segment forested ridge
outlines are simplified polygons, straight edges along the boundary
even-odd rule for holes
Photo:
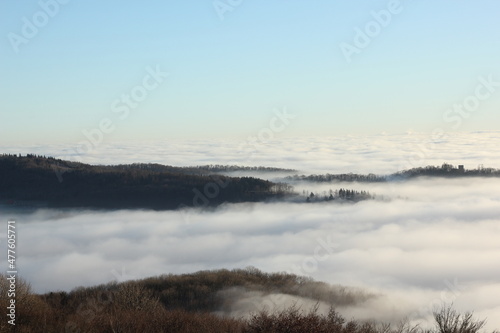
[[[145,170],[155,172],[168,172],[197,175],[207,175],[212,174],[242,171],[245,172],[249,171],[264,172],[288,172],[286,173],[297,172],[293,169],[286,169],[271,167],[266,167],[260,166],[256,167],[231,165],[221,165],[217,164],[213,165],[191,166],[187,167],[180,167],[170,166],[154,163],[134,163],[132,164],[124,164],[116,165],[115,168],[126,170]]]
[[[500,177],[500,170],[480,166],[476,169],[468,170],[461,166],[456,167],[446,163],[441,166],[429,166],[402,171],[385,176],[354,174],[295,175],[282,178],[282,182],[273,182],[253,177],[231,177],[223,174],[231,172],[292,172],[296,170],[267,167],[250,167],[219,165],[209,165],[189,167],[180,167],[149,163],[142,163],[111,165],[92,165],[30,154],[26,155],[4,154],[0,156],[0,204],[10,204],[31,206],[99,208],[112,209],[139,208],[160,210],[187,207],[214,207],[223,203],[256,202],[281,199],[300,196],[290,184],[306,181],[313,182],[378,182],[401,181],[422,177]],[[343,188],[327,193],[306,193],[304,200],[308,202],[329,201],[356,201],[374,199],[375,196],[366,191],[357,191]]]
[[[116,282],[90,287],[79,287],[70,292],[56,291],[43,294],[33,293],[29,284],[23,279],[17,280],[16,301],[17,317],[15,326],[9,325],[6,320],[0,321],[0,332],[131,332],[167,332],[186,333],[190,332],[275,333],[301,333],[305,332],[326,333],[479,333],[486,323],[486,319],[476,319],[472,312],[461,313],[446,305],[433,311],[434,328],[424,329],[406,319],[394,324],[379,321],[378,315],[384,317],[383,309],[370,320],[358,320],[344,317],[336,311],[337,307],[362,307],[371,300],[380,296],[358,289],[331,285],[288,273],[265,273],[251,267],[246,269],[206,271],[179,275],[168,274],[134,281]],[[9,287],[8,275],[0,274],[0,306],[5,309],[8,305],[7,291]],[[309,309],[302,308],[301,300],[316,302],[316,306]],[[328,313],[319,313],[319,302],[331,307]],[[243,311],[246,317],[231,315],[234,310]],[[292,305],[285,306],[284,300],[295,297]]]
[[[0,203],[25,202],[41,202],[50,207],[85,207],[118,209],[125,208],[174,209],[185,206],[216,206],[224,202],[253,202],[282,197],[292,192],[291,186],[272,182],[252,177],[230,177],[212,174],[209,167],[173,167],[156,164],[137,164],[112,166],[92,165],[29,154],[25,156],[3,154],[0,158]],[[222,169],[218,165],[217,170]]]
[[[447,178],[468,177],[500,177],[500,169],[488,168],[481,165],[474,169],[466,169],[461,165],[456,167],[451,164],[445,163],[440,166],[433,166],[419,167],[393,173],[389,175],[376,175],[371,173],[366,175],[362,174],[349,173],[337,174],[331,174],[295,175],[284,178],[285,181],[290,182],[310,181],[311,182],[363,182],[370,183],[377,182],[400,181],[420,177],[443,177]]]

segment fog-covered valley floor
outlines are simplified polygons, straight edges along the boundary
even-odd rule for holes
[[[500,180],[445,180],[425,180],[404,183],[376,185],[373,192],[401,194],[405,198],[386,201],[365,201],[354,204],[329,202],[305,204],[286,203],[230,204],[209,212],[191,209],[179,211],[84,211],[44,209],[29,213],[3,212],[15,216],[18,222],[19,271],[33,286],[38,293],[103,283],[114,279],[123,280],[169,273],[183,273],[206,269],[255,267],[268,272],[286,271],[334,284],[359,287],[378,296],[353,308],[338,309],[344,314],[358,318],[380,317],[389,320],[410,315],[416,319],[429,315],[431,310],[443,302],[454,302],[457,308],[475,310],[478,316],[489,318],[490,325],[499,326],[500,296],[500,244],[500,195],[494,191],[500,187]]]

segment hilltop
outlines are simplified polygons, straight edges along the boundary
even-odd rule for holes
[[[195,332],[274,333],[300,333],[304,332],[331,333],[477,333],[485,324],[485,320],[476,320],[471,313],[460,314],[448,306],[434,312],[435,328],[425,330],[416,325],[410,325],[408,320],[396,325],[378,322],[376,317],[369,321],[352,318],[346,319],[337,311],[336,307],[357,307],[378,296],[357,289],[330,285],[307,278],[285,273],[265,273],[251,267],[246,269],[203,271],[190,274],[176,275],[169,274],[134,281],[116,282],[90,287],[79,287],[70,292],[50,292],[42,295],[32,293],[29,284],[22,279],[18,280],[16,303],[18,314],[17,325],[24,332],[174,332],[182,333]],[[5,309],[8,301],[6,289],[9,285],[5,275],[0,274],[0,305]],[[10,328],[4,320],[0,324],[0,332],[8,332]],[[330,308],[325,311],[319,311],[319,303]],[[234,309],[240,309],[239,315],[234,315]],[[286,304],[285,299],[292,300]]]

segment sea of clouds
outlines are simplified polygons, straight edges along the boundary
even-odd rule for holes
[[[82,149],[78,142],[65,144],[8,146],[0,144],[0,153],[31,153],[93,164],[148,163],[158,163],[177,166],[187,166],[213,164],[225,164],[245,166],[267,166],[296,169],[303,173],[365,173],[386,174],[414,167],[430,165],[440,165],[444,162],[455,164],[463,164],[468,168],[475,168],[480,164],[493,167],[500,167],[500,155],[497,148],[500,144],[500,131],[467,133],[445,133],[438,136],[427,133],[386,134],[359,136],[352,135],[333,137],[278,137],[268,140],[235,139],[231,140],[177,140],[131,143],[102,142],[89,151]]]
[[[350,203],[280,203],[226,204],[213,211],[194,209],[160,212],[140,210],[101,211],[44,209],[24,211],[4,207],[0,209],[1,217],[17,219],[19,273],[39,292],[61,290],[170,273],[185,273],[208,269],[255,267],[266,272],[284,271],[307,276],[336,285],[355,287],[376,296],[352,306],[342,306],[337,309],[349,318],[376,318],[381,321],[396,321],[406,316],[415,322],[428,323],[432,310],[444,303],[453,303],[459,311],[474,310],[478,318],[488,318],[488,329],[500,328],[500,179],[463,178],[459,179],[439,179],[423,178],[405,182],[364,184],[325,184],[301,183],[296,189],[318,192],[344,187],[370,191],[387,199]],[[397,171],[411,156],[412,147],[421,143],[410,134],[402,136],[347,137],[342,139],[292,139],[263,144],[250,160],[238,159],[235,143],[191,142],[144,146],[137,144],[105,146],[85,157],[84,162],[102,164],[153,162],[174,165],[220,164],[261,165],[298,169],[305,173],[336,172],[376,173],[383,174]],[[500,154],[495,153],[500,140],[500,133],[490,132],[458,135],[433,147],[421,159],[422,165],[446,162],[474,167],[479,164],[500,168]],[[285,305],[297,302],[305,307],[315,304],[314,300],[243,292],[228,311],[239,316],[248,309],[241,304]],[[4,152],[44,154],[69,159],[71,149],[66,146],[2,148]],[[0,242],[5,245],[5,233],[1,233]],[[326,311],[328,305],[320,304],[320,311]]]

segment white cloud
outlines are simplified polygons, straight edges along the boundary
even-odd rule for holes
[[[341,173],[345,172],[387,174],[405,168],[430,165],[440,165],[444,162],[459,164],[465,164],[467,168],[474,168],[481,164],[494,167],[500,166],[500,155],[495,153],[500,143],[500,132],[480,132],[476,133],[448,133],[446,138],[435,141],[430,133],[415,133],[400,135],[373,135],[361,136],[282,138],[268,140],[251,147],[243,137],[240,141],[214,140],[202,141],[198,140],[128,143],[110,142],[100,145],[86,155],[80,155],[76,152],[77,144],[13,146],[0,146],[0,151],[10,153],[32,153],[46,155],[93,164],[140,163],[158,163],[179,166],[214,164],[233,164],[249,166],[271,166],[285,168],[294,168],[306,173]]]
[[[66,211],[56,220],[57,211],[45,210],[18,218],[20,271],[39,292],[107,282],[115,278],[112,271],[124,267],[129,274],[138,278],[167,273],[182,273],[205,269],[246,267],[252,265],[265,271],[291,271],[331,283],[363,287],[385,294],[383,300],[374,300],[359,307],[342,309],[343,313],[364,317],[376,314],[375,309],[387,309],[376,313],[393,313],[391,306],[398,309],[397,314],[405,315],[434,300],[447,288],[445,281],[458,280],[463,289],[455,301],[460,307],[466,304],[481,313],[489,313],[498,306],[500,269],[495,263],[500,262],[500,206],[488,197],[500,184],[500,180],[490,180],[489,187],[478,180],[482,193],[464,191],[459,204],[442,194],[443,188],[454,199],[457,180],[438,181],[435,188],[441,191],[440,195],[425,197],[420,194],[429,190],[432,180],[396,184],[396,189],[414,195],[417,200],[372,201],[355,204],[302,204],[280,203],[227,205],[213,212],[191,212],[187,221],[181,212],[120,211],[106,212],[82,211]],[[313,260],[319,238],[332,243],[331,255],[323,248],[318,253],[324,260]],[[474,188],[476,180],[468,180],[469,186]],[[500,325],[490,316],[490,324]]]
[[[167,273],[184,273],[204,269],[256,267],[267,272],[288,271],[304,274],[325,282],[358,287],[382,295],[358,306],[338,308],[348,317],[393,319],[411,314],[415,320],[429,317],[432,309],[444,300],[453,301],[459,310],[475,310],[478,317],[488,317],[488,329],[500,328],[499,310],[500,288],[500,208],[500,179],[421,179],[403,183],[379,184],[303,184],[299,188],[319,191],[341,187],[365,189],[378,194],[403,198],[390,201],[369,201],[352,204],[321,203],[313,204],[271,203],[225,205],[211,213],[197,210],[156,212],[148,211],[115,211],[39,210],[35,212],[7,214],[18,218],[19,273],[31,282],[36,291],[43,292],[107,282],[116,278],[117,272],[126,271],[127,276],[138,278]],[[348,138],[341,142],[313,141],[311,153],[301,156],[307,151],[308,141],[298,139],[282,148],[282,155],[269,147],[274,156],[264,152],[249,164],[296,168],[313,172],[327,169],[331,172],[392,172],[404,154],[400,154],[399,148],[410,149],[407,142],[379,137],[373,142]],[[229,144],[219,149],[214,142],[195,147],[188,144],[146,148],[126,147],[133,155],[117,155],[113,147],[104,148],[88,162],[95,162],[105,155],[104,163],[150,161],[176,165],[218,163],[233,160],[235,154]],[[499,135],[494,133],[472,135],[468,138],[479,138],[469,147],[466,139],[459,136],[444,145],[427,164],[439,164],[445,161],[474,167],[479,163],[494,166],[500,166],[500,157],[491,148],[491,144],[498,144]],[[264,295],[245,295],[249,297],[264,297]]]

